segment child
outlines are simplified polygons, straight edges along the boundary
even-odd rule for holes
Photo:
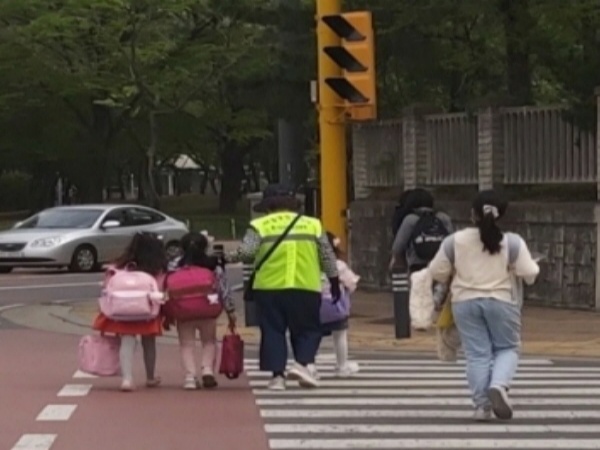
[[[140,322],[126,322],[114,321],[99,313],[94,322],[93,328],[104,333],[113,333],[121,336],[120,359],[122,378],[121,391],[128,392],[134,390],[133,373],[133,357],[137,343],[136,336],[141,336],[146,377],[146,386],[150,388],[157,387],[161,382],[160,378],[155,376],[156,356],[156,339],[162,332],[160,316],[153,320]],[[115,261],[114,268],[122,270],[129,268],[150,274],[157,279],[158,286],[162,286],[162,282],[167,266],[167,259],[163,243],[156,235],[149,233],[137,233],[123,255]],[[112,275],[109,269],[104,281],[105,286]]]
[[[359,367],[357,363],[348,361],[348,317],[338,321],[322,324],[322,330],[324,336],[332,335],[337,364],[336,373],[337,377],[347,377],[351,376],[359,371]],[[343,259],[343,254],[339,247],[340,243],[339,239],[332,234],[328,232],[327,235],[336,255],[340,283],[343,288],[342,296],[348,296],[356,290],[360,277],[354,273]],[[328,286],[327,279],[323,278],[324,289],[326,296],[328,291]],[[323,300],[327,302],[332,300]]]
[[[180,346],[182,365],[185,371],[184,390],[194,390],[202,387],[210,389],[218,386],[214,373],[214,366],[216,358],[216,338],[217,318],[180,321],[176,323]],[[176,263],[177,268],[193,266],[207,269],[214,272],[217,280],[217,288],[218,300],[224,305],[231,327],[235,326],[235,304],[227,280],[225,273],[216,256],[208,255],[209,245],[209,238],[203,233],[191,232],[181,239],[183,255]],[[202,372],[202,384],[198,379],[194,352],[197,329],[199,331],[202,348],[201,368]],[[165,324],[168,330],[171,321],[167,320]]]

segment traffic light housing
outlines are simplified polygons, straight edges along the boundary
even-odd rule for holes
[[[326,46],[321,50],[329,56],[342,71],[341,76],[326,77],[325,82],[343,101],[349,118],[358,121],[375,119],[377,114],[375,55],[374,36],[371,13],[366,11],[323,16],[322,20],[341,40],[341,44],[337,46]]]

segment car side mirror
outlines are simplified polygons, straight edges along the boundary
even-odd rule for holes
[[[102,224],[101,228],[106,230],[107,229],[117,228],[121,225],[119,221],[113,220],[108,220]]]

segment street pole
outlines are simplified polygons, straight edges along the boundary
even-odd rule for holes
[[[347,206],[347,177],[345,123],[345,111],[342,105],[342,101],[337,95],[325,82],[325,78],[341,76],[341,70],[332,59],[328,57],[322,49],[328,46],[340,46],[340,38],[321,20],[322,16],[341,14],[341,0],[317,0],[318,80],[319,91],[318,100],[320,148],[321,217],[325,228],[340,238],[343,248],[347,248],[346,212]]]

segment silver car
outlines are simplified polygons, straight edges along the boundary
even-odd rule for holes
[[[67,206],[47,209],[15,225],[13,229],[0,232],[0,273],[7,273],[16,267],[66,267],[75,272],[88,272],[96,270],[104,263],[112,261],[124,251],[136,232],[150,232],[158,234],[165,243],[169,255],[174,256],[179,250],[179,241],[189,231],[185,224],[153,209],[137,205],[113,205],[99,204],[95,205]]]

